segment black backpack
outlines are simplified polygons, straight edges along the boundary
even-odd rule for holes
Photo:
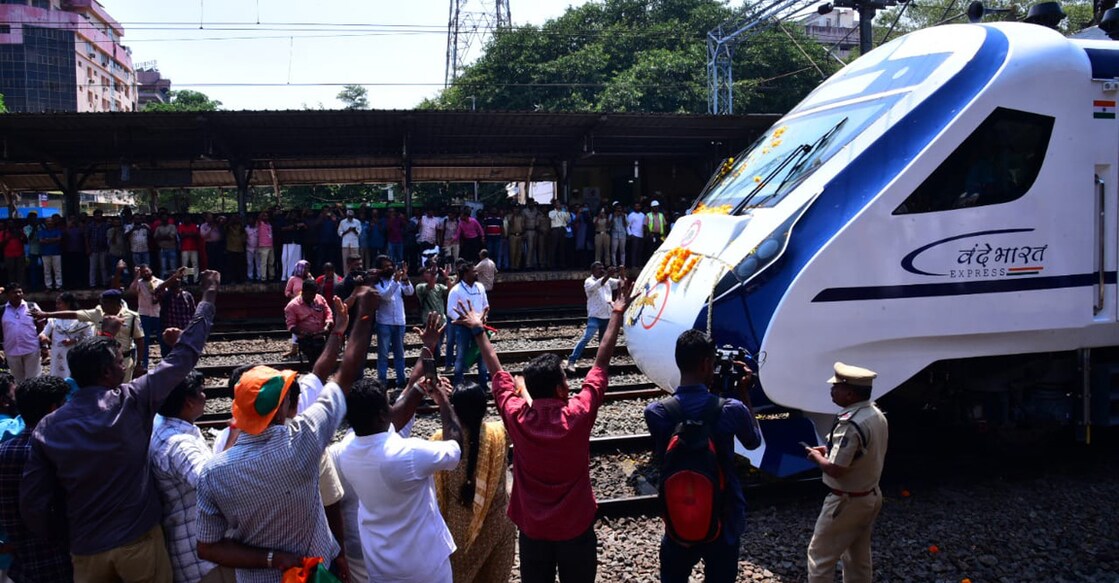
[[[685,546],[706,543],[716,540],[722,532],[722,519],[726,482],[714,438],[714,429],[726,399],[712,396],[699,419],[686,419],[679,399],[672,397],[660,401],[676,425],[663,456],[660,473],[659,497],[667,534],[675,541]]]

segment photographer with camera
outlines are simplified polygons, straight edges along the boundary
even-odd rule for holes
[[[717,351],[714,341],[703,331],[691,329],[682,333],[676,341],[675,358],[682,378],[673,396],[651,404],[645,409],[645,420],[654,441],[653,456],[661,464],[659,491],[666,528],[660,547],[660,580],[667,583],[688,581],[692,568],[702,559],[705,565],[705,580],[710,583],[735,581],[738,569],[739,539],[745,529],[745,501],[742,488],[733,469],[735,437],[749,450],[761,446],[761,433],[750,407],[748,392],[755,377],[745,362],[746,351],[725,348]],[[726,392],[714,392],[716,387],[727,387]]]
[[[401,262],[398,266],[391,258],[381,255],[375,261],[378,271],[376,280],[370,285],[379,297],[379,305],[376,315],[377,322],[376,326],[378,354],[377,358],[378,378],[381,384],[389,388],[403,387],[406,380],[404,358],[405,315],[403,295],[414,295],[414,288],[408,277],[408,262]],[[388,363],[390,348],[393,355],[396,376],[392,383],[388,383],[387,377]]]

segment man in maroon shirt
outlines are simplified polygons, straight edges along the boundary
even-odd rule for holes
[[[523,583],[554,582],[557,570],[561,583],[594,582],[597,568],[597,540],[593,528],[597,507],[589,476],[589,442],[592,429],[608,383],[608,368],[628,301],[630,284],[623,281],[620,295],[611,305],[612,313],[593,366],[584,381],[582,391],[569,398],[569,388],[560,357],[551,353],[534,358],[524,369],[524,389],[519,388],[510,374],[502,369],[495,350],[484,333],[481,314],[460,303],[451,309],[460,316],[456,323],[465,326],[474,335],[485,363],[493,376],[492,389],[501,417],[514,445],[513,486],[508,509],[510,520],[519,527],[520,576]]]

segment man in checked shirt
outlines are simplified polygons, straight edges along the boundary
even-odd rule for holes
[[[242,434],[234,445],[205,464],[198,482],[198,557],[236,570],[239,583],[279,583],[285,570],[302,564],[302,557],[320,557],[338,573],[346,572],[338,543],[332,537],[324,514],[318,485],[321,459],[346,412],[345,396],[361,372],[370,343],[373,318],[379,299],[367,289],[357,291],[355,320],[340,369],[326,385],[316,401],[301,414],[289,419],[298,402],[294,372],[257,367],[244,373],[235,390],[233,417]],[[335,354],[349,318],[346,306],[339,302],[335,331],[330,334],[325,353]]]

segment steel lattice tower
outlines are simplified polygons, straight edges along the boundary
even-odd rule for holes
[[[445,75],[445,87],[449,87],[469,63],[477,56],[471,51],[480,51],[488,37],[496,30],[511,26],[510,0],[450,0]]]

